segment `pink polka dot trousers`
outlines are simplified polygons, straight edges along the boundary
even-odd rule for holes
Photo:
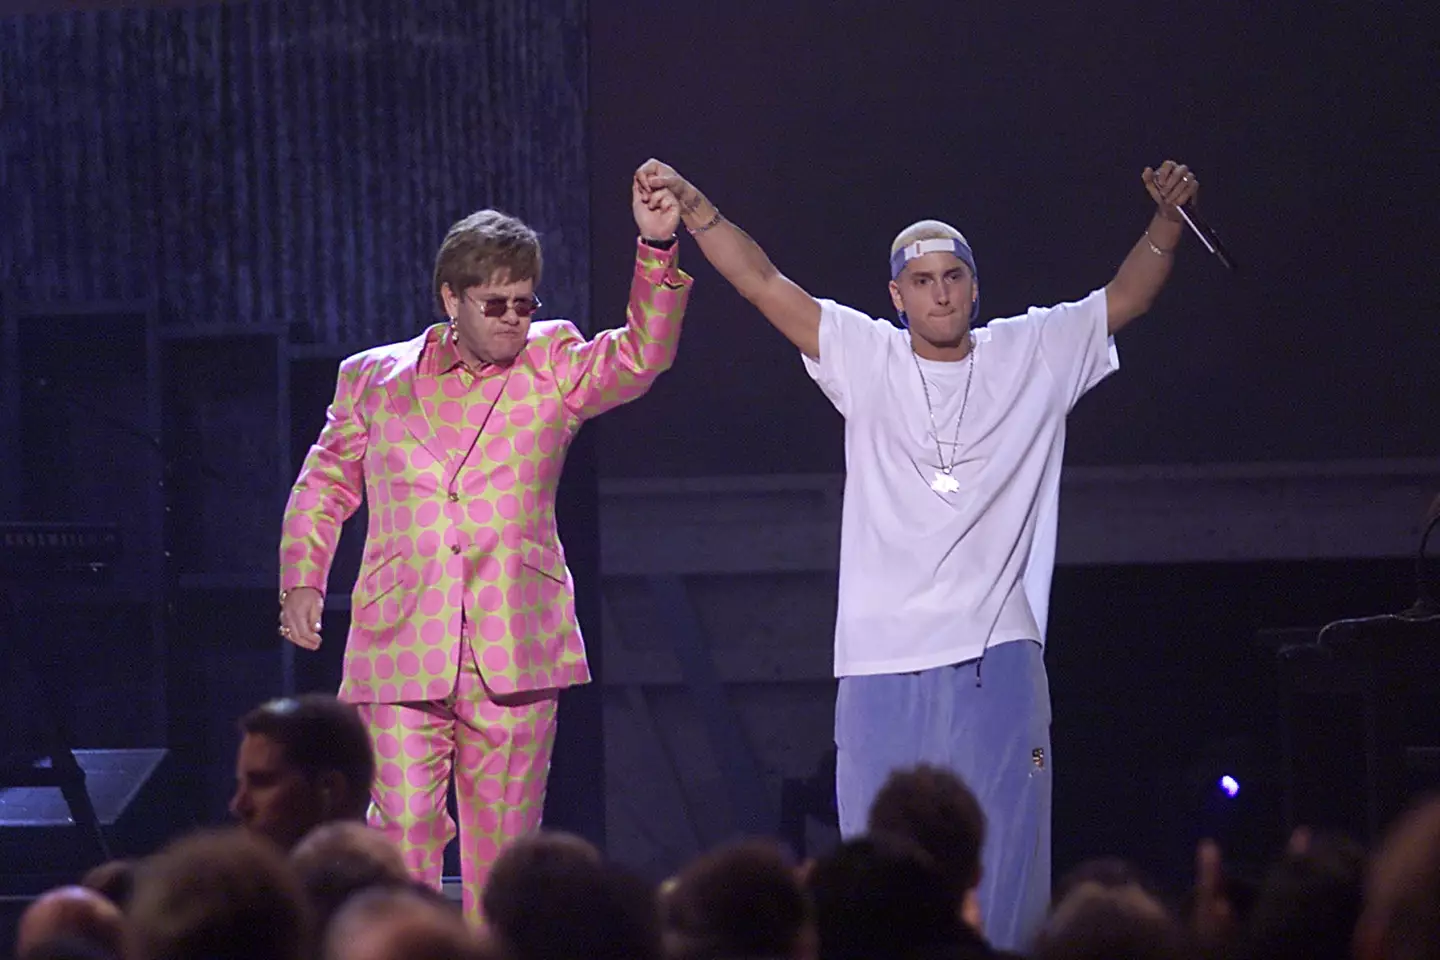
[[[377,771],[368,821],[399,846],[413,875],[438,888],[441,883],[444,849],[458,833],[445,804],[452,775],[456,790],[464,914],[475,924],[481,921],[480,897],[492,864],[509,842],[539,829],[555,733],[558,690],[552,690],[505,696],[490,693],[477,673],[462,669],[454,700],[390,704],[356,704],[369,728],[376,751]]]

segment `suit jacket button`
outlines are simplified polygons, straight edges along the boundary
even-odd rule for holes
[[[454,544],[456,545],[452,545],[451,550],[452,554],[458,554],[461,552],[461,548],[459,544]]]
[[[450,502],[458,502],[460,498],[458,492],[452,491],[448,494],[448,498]]]

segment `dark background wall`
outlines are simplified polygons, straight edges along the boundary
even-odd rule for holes
[[[1440,396],[1433,315],[1440,279],[1427,243],[1440,97],[1433,75],[1437,30],[1430,4],[1410,0],[1371,3],[1166,6],[1131,0],[1044,4],[799,0],[783,4],[676,2],[660,15],[640,4],[603,4],[592,10],[592,195],[597,309],[612,309],[623,289],[624,178],[649,155],[669,160],[762,243],[780,268],[811,292],[885,316],[888,242],[904,224],[931,215],[957,224],[976,250],[985,319],[1083,295],[1108,280],[1154,210],[1137,179],[1143,167],[1170,157],[1192,165],[1203,183],[1201,205],[1246,272],[1231,277],[1190,237],[1157,309],[1120,337],[1122,369],[1073,416],[1069,460],[1078,465],[1431,455]],[[703,263],[679,363],[650,399],[606,421],[604,430],[646,437],[645,445],[612,445],[601,463],[609,476],[838,471],[842,466],[840,421],[806,377],[793,350]],[[688,264],[703,259],[687,243]]]
[[[585,198],[585,6],[578,1],[469,3],[324,0],[313,3],[213,3],[148,9],[146,4],[100,5],[121,8],[1,18],[0,184],[5,214],[0,236],[0,271],[11,297],[26,302],[158,297],[169,325],[279,324],[302,342],[370,344],[411,335],[431,318],[428,275],[447,226],[470,211],[495,204],[533,223],[547,241],[546,307],[584,321],[588,304],[588,222]]]

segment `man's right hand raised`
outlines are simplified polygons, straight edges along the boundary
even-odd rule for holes
[[[653,157],[639,166],[634,175],[635,188],[643,200],[656,191],[667,190],[679,204],[681,218],[694,237],[707,260],[739,293],[757,307],[778,330],[807,356],[819,359],[820,305],[809,294],[779,272],[759,246],[743,231],[722,215],[714,204],[671,166]]]
[[[285,639],[304,649],[317,650],[323,641],[320,633],[323,608],[323,597],[319,590],[309,587],[299,587],[286,592],[281,608],[279,620],[279,634]]]

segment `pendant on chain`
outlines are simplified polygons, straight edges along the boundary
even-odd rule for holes
[[[960,490],[960,483],[947,471],[937,470],[930,486],[935,491],[941,493],[952,493]]]

